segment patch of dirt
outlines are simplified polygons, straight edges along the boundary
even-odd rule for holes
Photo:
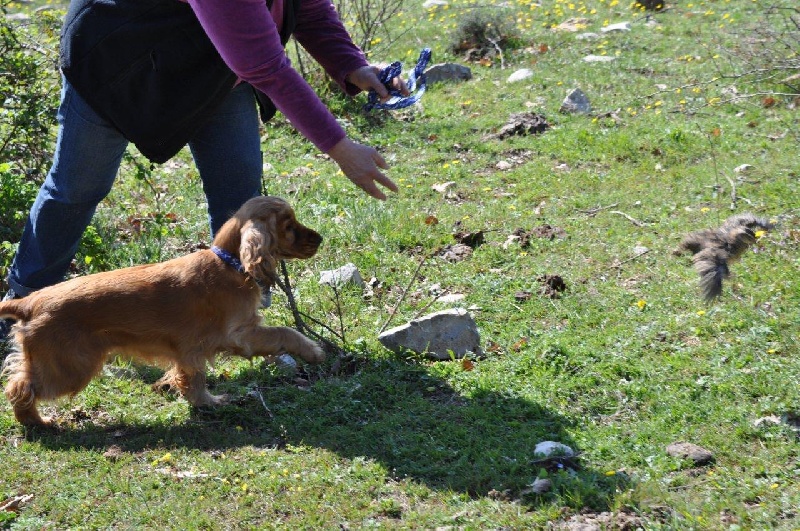
[[[529,112],[523,113],[515,113],[510,116],[508,121],[491,137],[497,139],[504,139],[513,136],[526,136],[544,133],[550,126],[545,117],[541,114]]]
[[[467,259],[471,257],[473,250],[470,246],[459,243],[458,244],[445,246],[439,254],[444,259],[451,262],[459,262]]]
[[[483,231],[468,232],[464,231],[459,231],[453,235],[456,241],[460,244],[466,245],[473,249],[477,248],[479,245],[483,244],[485,240],[485,236]]]
[[[550,523],[549,529],[561,531],[599,531],[610,530],[631,531],[647,528],[647,521],[636,515],[625,511],[615,512],[585,513],[571,516],[567,521]]]
[[[562,277],[558,275],[543,275],[537,278],[536,280],[543,284],[539,295],[553,299],[559,298],[561,293],[567,290],[567,286]]]
[[[522,249],[529,248],[533,239],[545,239],[549,240],[562,239],[567,239],[567,232],[562,228],[558,227],[554,227],[548,224],[544,224],[529,231],[523,228],[517,228],[509,236],[504,246],[506,247],[513,242],[517,241]]]

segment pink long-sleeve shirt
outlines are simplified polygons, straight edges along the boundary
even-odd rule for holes
[[[295,128],[324,153],[345,137],[345,132],[325,105],[306,81],[293,69],[281,43],[279,33],[283,15],[275,17],[284,5],[274,6],[272,13],[267,9],[265,0],[188,0],[199,21],[224,61],[239,78],[267,95]],[[345,82],[345,76],[355,70],[368,64],[361,50],[354,44],[340,20],[331,0],[303,0],[296,15],[297,24],[293,32],[295,38],[342,88],[352,95],[358,92],[358,88]],[[285,0],[273,0],[277,4]]]

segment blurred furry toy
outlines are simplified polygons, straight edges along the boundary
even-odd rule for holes
[[[743,254],[757,239],[757,232],[771,230],[774,226],[769,221],[749,213],[743,213],[728,218],[719,228],[702,230],[690,233],[685,237],[676,253],[680,254],[685,251],[690,251],[693,255],[694,267],[700,277],[700,286],[705,300],[710,301],[720,296],[722,292],[722,283],[730,274],[729,265],[740,258]]]

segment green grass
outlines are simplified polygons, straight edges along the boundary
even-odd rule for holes
[[[61,424],[60,432],[26,431],[14,422],[7,401],[0,402],[0,499],[32,494],[18,512],[0,516],[0,528],[387,528],[532,529],[610,512],[645,529],[800,529],[800,365],[797,341],[800,317],[798,116],[795,97],[779,97],[772,106],[757,97],[728,102],[733,86],[741,93],[787,87],[750,82],[739,60],[754,56],[746,36],[762,22],[766,4],[741,0],[680,2],[653,17],[658,24],[650,28],[641,12],[617,2],[509,2],[524,45],[484,65],[470,63],[474,77],[469,83],[431,86],[418,108],[364,116],[361,105],[330,93],[325,99],[354,137],[381,149],[401,190],[382,204],[360,193],[280,117],[264,129],[265,189],[292,202],[300,219],[326,237],[317,258],[289,265],[302,309],[343,335],[353,356],[336,371],[331,364],[301,370],[299,382],[262,363],[221,360],[209,373],[212,388],[241,398],[215,411],[192,410],[183,399],[150,391],[161,370],[117,363],[78,396],[45,407]],[[186,153],[144,176],[128,160],[111,195],[101,206],[76,260],[77,275],[181,255],[208,241],[204,202],[196,171]],[[376,341],[380,329],[450,305],[432,300],[434,286],[467,296],[463,302],[478,323],[486,356],[473,365],[392,355]],[[710,306],[701,301],[690,259],[672,253],[687,232],[715,226],[731,214],[748,211],[779,222],[734,267],[721,299]],[[458,20],[479,4],[456,1],[425,14],[410,4],[395,25],[405,31],[400,40],[371,54],[376,60],[412,62],[423,44],[432,47],[435,62],[461,60],[448,52]],[[369,295],[346,287],[337,294],[317,283],[320,272],[351,262],[381,283]],[[491,139],[513,112],[541,112],[552,127],[542,135]],[[632,21],[632,31],[585,41],[550,27],[572,17],[586,17],[593,33],[608,23]],[[532,453],[537,442],[559,440],[581,452],[575,471],[546,466]],[[452,263],[439,257],[457,230],[485,231],[485,241],[468,260]],[[666,454],[668,443],[690,441],[714,452],[715,463],[699,469]],[[587,93],[596,112],[589,116],[562,115],[557,108],[573,86]],[[507,240],[516,229],[531,230],[546,224],[563,229],[565,238],[532,239],[527,247]],[[540,275],[559,274],[568,286],[559,299],[539,297]],[[276,295],[273,307],[263,312],[268,323],[292,324],[283,296]],[[553,490],[537,496],[526,489],[537,477],[552,478]],[[534,77],[519,84],[505,83],[514,69],[533,68]],[[613,63],[584,63],[587,54],[615,56]],[[754,166],[745,176],[733,173],[743,163]],[[534,293],[526,302],[514,298],[518,290]],[[446,194],[431,186],[454,180]],[[782,420],[777,424],[755,422],[770,415]],[[731,209],[731,183],[735,183],[736,207]]]

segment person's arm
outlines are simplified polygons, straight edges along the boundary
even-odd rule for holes
[[[388,91],[380,82],[377,76],[380,70],[377,66],[370,65],[361,49],[357,47],[341,21],[331,0],[302,0],[293,36],[325,70],[330,77],[349,95],[353,96],[361,91],[374,90],[383,101],[389,97]],[[401,79],[396,79],[394,83],[396,88],[407,94],[405,82]]]
[[[385,194],[376,186],[376,182],[396,192],[397,186],[379,170],[388,166],[375,148],[356,143],[347,138],[343,129],[306,81],[293,69],[283,47],[275,24],[263,0],[188,0],[207,34],[225,62],[237,76],[268,96],[294,127],[319,149],[332,157],[351,181],[371,196],[380,199],[385,199]]]
[[[295,128],[323,152],[327,152],[345,137],[345,132],[308,83],[293,69],[281,43],[278,31],[264,0],[188,0],[207,34],[229,68],[241,79],[267,95]]]

